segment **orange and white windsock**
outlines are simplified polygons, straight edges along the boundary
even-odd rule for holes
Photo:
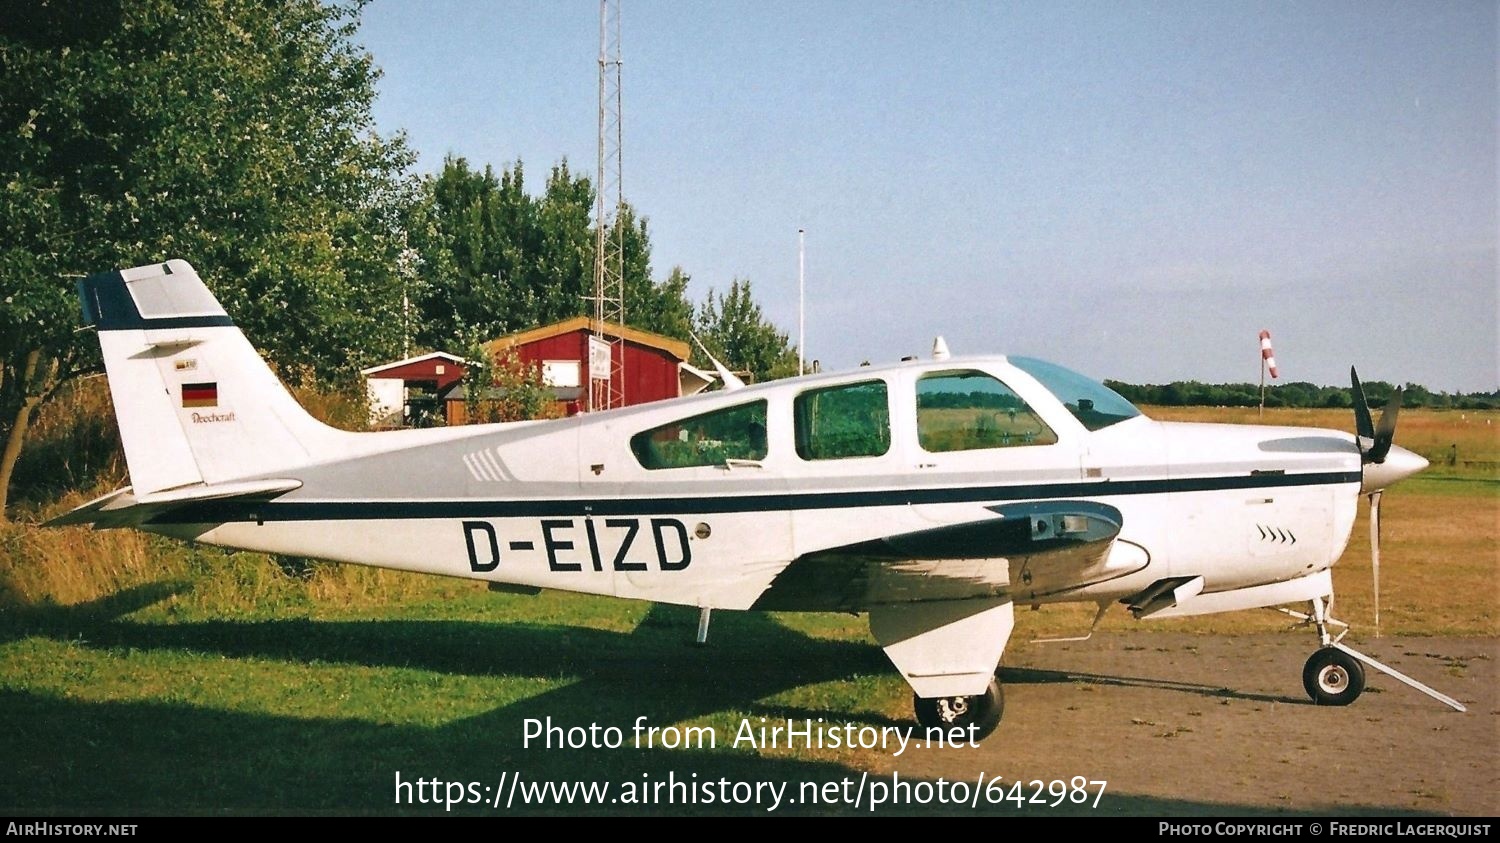
[[[1275,360],[1269,331],[1265,330],[1261,330],[1259,336],[1261,348],[1261,352],[1264,363],[1267,367],[1272,378],[1276,379],[1278,375],[1277,365]]]

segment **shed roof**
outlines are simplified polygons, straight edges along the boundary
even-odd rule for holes
[[[467,361],[454,355],[443,352],[432,352],[427,354],[383,364],[360,370],[362,374],[368,376],[405,366],[430,360],[440,358],[448,362],[460,365],[468,365]]]
[[[591,332],[599,325],[601,333],[660,350],[672,355],[680,362],[690,358],[690,348],[686,342],[614,323],[598,322],[587,316],[579,316],[550,325],[540,327],[498,338],[486,343],[485,347],[491,354],[518,346],[581,330]]]

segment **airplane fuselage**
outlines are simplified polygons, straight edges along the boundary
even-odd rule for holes
[[[1042,384],[1001,358],[913,362],[837,375],[813,376],[554,421],[349,436],[346,454],[318,454],[296,473],[302,488],[263,503],[205,501],[170,513],[147,528],[214,544],[538,587],[725,609],[857,610],[916,598],[905,591],[948,586],[956,598],[988,593],[1025,604],[1120,599],[1169,576],[1202,576],[1204,593],[1243,588],[1323,572],[1341,555],[1354,520],[1361,457],[1351,436],[1328,430],[1157,422],[1139,415],[1090,431]],[[1021,554],[865,566],[875,573],[831,585],[814,573],[771,587],[799,562],[831,549],[995,516],[993,507],[1022,502],[1084,502],[1116,508],[1122,517],[1117,539],[1105,558],[1090,566],[1027,565]],[[1007,385],[1048,432],[1047,441],[930,451],[918,428],[918,383],[955,372],[983,374]],[[889,433],[881,455],[809,459],[794,445],[797,396],[878,381],[887,397]],[[763,402],[765,454],[756,460],[727,457],[712,464],[647,468],[631,438],[678,421]]]

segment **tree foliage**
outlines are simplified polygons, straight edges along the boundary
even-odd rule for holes
[[[633,290],[627,286],[627,320],[632,326],[666,336],[689,341],[693,330],[695,309],[688,296],[687,288],[691,278],[681,267],[674,267],[665,279]]]
[[[93,361],[93,339],[76,335],[75,277],[179,256],[193,262],[236,320],[293,382],[352,370],[399,348],[401,212],[410,203],[409,154],[402,140],[376,136],[370,112],[377,75],[370,56],[353,42],[359,7],[316,0],[221,0],[211,3],[170,0],[18,0],[0,18],[0,232],[0,431],[15,450],[39,401]]]
[[[543,378],[540,365],[526,362],[510,349],[493,355],[486,345],[487,339],[481,331],[468,329],[464,356],[466,363],[464,398],[465,408],[465,423],[493,423],[561,417],[562,410]]]
[[[720,293],[710,289],[695,314],[698,336],[711,353],[732,369],[748,371],[757,382],[796,375],[798,366],[796,351],[790,344],[788,337],[766,319],[759,304],[753,299],[751,283],[748,279],[734,279],[728,291]]]
[[[465,348],[475,335],[489,337],[590,312],[595,244],[592,183],[562,163],[552,168],[539,194],[528,193],[522,166],[476,170],[457,157],[423,180],[409,175],[413,157],[401,136],[382,138],[374,130],[371,108],[378,74],[371,57],[354,41],[362,0],[15,0],[0,17],[0,267],[0,511],[25,432],[40,405],[71,377],[98,365],[94,339],[77,331],[76,278],[101,271],[183,257],[193,263],[236,321],[293,385],[351,380],[355,369],[406,351],[408,341],[434,348]],[[793,373],[784,337],[765,323],[744,281],[696,311],[686,294],[690,276],[677,267],[662,282],[652,279],[648,221],[626,205],[616,220],[623,239],[626,320],[630,325],[685,340],[696,324],[730,363],[762,378]]]
[[[490,338],[592,312],[593,271],[596,237],[592,219],[594,195],[590,179],[572,172],[565,161],[552,168],[540,194],[529,194],[521,162],[496,171],[492,167],[476,170],[463,158],[449,157],[438,174],[425,180],[421,198],[409,218],[409,238],[418,260],[416,344],[425,348],[444,348],[469,342],[464,332],[471,330]],[[694,331],[730,367],[750,371],[757,381],[796,373],[796,359],[785,335],[769,324],[751,294],[750,281],[736,279],[724,295],[711,291],[696,309],[687,294],[691,278],[681,267],[674,267],[662,281],[651,278],[649,223],[628,204],[619,209],[615,223],[622,238],[626,322],[633,327],[688,341]]]
[[[419,259],[421,282],[416,299],[421,318],[414,337],[419,345],[435,348],[451,346],[467,325],[490,338],[592,312],[595,235],[592,218],[595,197],[589,178],[574,173],[565,161],[552,168],[542,191],[534,196],[527,192],[524,168],[520,161],[497,172],[491,166],[476,170],[463,158],[449,157],[438,174],[427,179],[410,225],[410,241]],[[615,222],[622,234],[626,320],[631,326],[687,340],[692,305],[686,298],[687,276],[677,269],[659,284],[651,278],[649,226],[628,204],[621,209]]]

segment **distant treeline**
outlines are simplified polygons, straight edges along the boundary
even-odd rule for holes
[[[1260,387],[1250,383],[1222,384],[1207,384],[1195,381],[1182,381],[1161,385],[1154,384],[1138,385],[1106,379],[1105,384],[1132,402],[1138,404],[1165,406],[1258,406],[1260,402]],[[1353,407],[1350,387],[1319,386],[1306,382],[1291,382],[1266,386],[1265,406],[1306,408],[1325,407],[1344,408]],[[1406,383],[1403,388],[1402,406],[1407,408],[1420,407],[1471,410],[1500,408],[1500,390],[1487,393],[1465,393],[1433,392],[1420,384]],[[1396,385],[1381,381],[1367,381],[1362,384],[1367,401],[1373,407],[1383,406],[1389,399]]]

